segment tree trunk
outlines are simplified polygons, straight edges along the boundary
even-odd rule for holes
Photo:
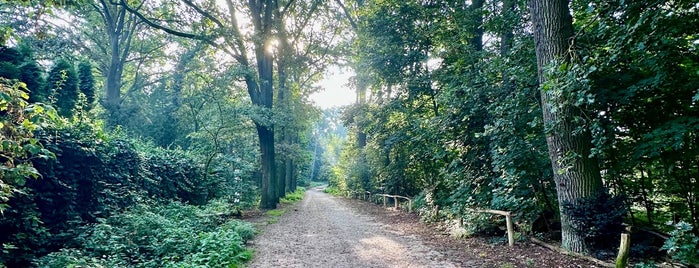
[[[258,73],[258,77],[257,82],[251,75],[247,75],[246,82],[252,103],[265,111],[262,122],[255,122],[259,139],[261,155],[261,208],[266,209],[274,209],[279,200],[278,188],[279,184],[277,179],[275,159],[275,139],[272,112],[274,95],[273,78],[273,64],[274,62],[272,52],[266,47],[271,44],[272,37],[271,30],[273,26],[273,12],[276,7],[276,1],[264,0],[249,0],[249,7],[255,34],[254,45],[254,49]]]
[[[506,57],[510,50],[512,45],[512,41],[514,37],[513,27],[508,28],[501,33],[500,53],[502,57]],[[503,0],[503,17],[506,22],[510,22],[510,18],[514,17],[515,7],[515,0]],[[506,81],[510,79],[504,79]],[[505,23],[509,25],[511,24]]]
[[[297,186],[299,172],[298,171],[296,162],[292,162],[292,168],[290,188],[294,190],[295,191],[298,185]]]
[[[274,136],[274,131],[269,127],[257,124],[257,131],[260,144],[261,160],[261,200],[260,207],[264,209],[274,209],[279,200],[277,193],[275,163]]]
[[[130,46],[133,35],[136,30],[138,24],[134,16],[127,11],[124,7],[105,0],[101,0],[92,5],[94,11],[98,13],[102,19],[107,34],[109,45],[105,55],[109,61],[102,64],[101,70],[106,77],[104,86],[105,92],[105,97],[103,105],[108,112],[107,126],[114,126],[118,124],[120,120],[121,91],[123,70],[131,50]]]
[[[562,228],[562,247],[567,250],[579,253],[588,251],[588,246],[584,240],[584,236],[574,230],[572,226],[573,220],[563,208],[563,204],[577,205],[580,199],[589,197],[602,190],[602,183],[597,160],[589,157],[591,145],[591,136],[587,126],[581,124],[579,119],[581,115],[579,108],[570,106],[564,103],[574,103],[574,100],[566,100],[553,94],[557,89],[546,89],[542,86],[541,98],[544,122],[547,127],[546,135],[560,207],[560,212]],[[548,79],[544,72],[546,68],[555,63],[567,63],[571,61],[569,50],[569,44],[573,36],[572,18],[570,14],[567,0],[531,0],[529,4],[534,30],[539,81],[540,85],[545,85]]]
[[[105,107],[109,113],[109,117],[107,121],[109,126],[115,126],[118,122],[119,113],[121,101],[121,80],[124,64],[121,60],[120,37],[120,30],[116,29],[110,29],[109,35],[110,49],[110,60],[106,75],[107,75],[105,85]]]
[[[484,33],[482,23],[483,25],[483,18],[482,9],[484,4],[484,0],[473,0],[471,7],[472,14],[475,22],[473,31],[474,35],[472,39],[472,44],[474,47],[475,51],[482,51],[483,47],[483,35]]]
[[[256,123],[260,145],[261,153],[262,197],[261,207],[267,209],[274,209],[279,200],[278,188],[279,186],[277,178],[275,160],[275,147],[274,128],[272,125],[272,119],[269,115],[264,117],[266,122]],[[258,54],[258,72],[260,76],[260,97],[257,101],[253,98],[253,103],[261,107],[271,114],[273,106],[273,87],[272,82],[273,80],[272,57],[263,46],[257,49],[263,51]]]
[[[278,132],[278,140],[289,148],[293,148],[294,140],[294,136],[298,135],[292,125],[298,124],[298,119],[295,113],[292,101],[293,95],[288,85],[288,77],[287,72],[292,65],[293,49],[289,43],[289,39],[281,12],[277,8],[275,11],[275,20],[279,44],[277,62],[277,76],[278,84],[277,107],[289,115],[289,119]],[[282,157],[282,161],[280,162],[278,182],[279,187],[278,191],[280,196],[284,196],[288,192],[296,191],[291,185],[292,175],[293,155],[288,153]]]
[[[286,192],[292,192],[296,190],[292,185],[293,175],[293,160],[288,158],[285,162],[285,166],[284,181]]]

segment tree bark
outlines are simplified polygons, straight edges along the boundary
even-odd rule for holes
[[[275,11],[275,21],[279,44],[277,63],[277,74],[278,86],[277,105],[281,110],[290,115],[289,121],[283,125],[278,134],[278,140],[290,149],[294,143],[294,136],[298,135],[291,125],[297,123],[297,119],[292,104],[292,95],[288,84],[289,80],[287,72],[292,63],[293,50],[289,42],[289,37],[287,33],[283,15],[278,8]],[[278,182],[279,186],[278,191],[280,197],[283,197],[288,192],[296,191],[292,188],[293,156],[287,152],[280,162]]]
[[[121,6],[113,4],[104,0],[102,0],[92,6],[99,13],[106,28],[108,36],[109,46],[109,62],[107,67],[106,65],[105,98],[104,106],[110,114],[107,122],[109,126],[115,126],[119,122],[121,99],[121,93],[123,69],[130,51],[131,37],[134,31],[136,24],[132,14],[127,14],[127,10]]]
[[[505,29],[501,34],[500,54],[503,57],[507,56],[511,48],[514,37],[513,27]],[[510,22],[509,18],[513,17],[515,10],[514,11],[515,5],[515,0],[503,0],[503,17],[506,22]],[[508,80],[507,78],[503,80]]]
[[[275,141],[274,128],[271,116],[273,105],[273,97],[274,93],[273,84],[273,58],[272,51],[266,47],[271,44],[273,21],[273,13],[275,8],[277,8],[277,2],[273,0],[249,0],[248,5],[250,12],[255,34],[254,41],[254,48],[257,65],[258,77],[257,81],[249,81],[255,78],[247,75],[246,83],[253,104],[265,110],[265,114],[263,122],[255,122],[259,139],[261,154],[261,208],[266,209],[274,209],[279,200],[275,158]]]
[[[260,207],[264,209],[274,209],[279,201],[279,198],[277,194],[277,187],[275,165],[274,133],[273,129],[267,126],[263,126],[256,123],[258,136],[260,144],[261,160],[261,200]]]
[[[591,136],[587,126],[580,124],[581,109],[565,104],[574,102],[574,100],[567,100],[554,94],[557,89],[546,89],[542,85],[541,94],[541,99],[544,122],[547,127],[546,138],[552,165],[559,203],[562,228],[562,247],[567,250],[578,253],[588,251],[588,246],[584,240],[584,236],[573,229],[573,220],[563,208],[563,204],[577,205],[580,199],[589,197],[602,190],[602,183],[598,165],[596,159],[590,158]],[[534,29],[539,83],[544,86],[548,80],[545,69],[555,63],[571,63],[570,42],[573,36],[572,18],[570,14],[567,0],[530,0],[529,4]]]
[[[484,0],[474,0],[472,2],[471,9],[473,17],[475,21],[473,32],[474,35],[472,39],[472,43],[475,51],[482,51],[483,47],[483,33],[484,35],[483,26],[483,16],[482,9],[484,4]]]

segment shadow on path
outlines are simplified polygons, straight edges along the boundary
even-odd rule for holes
[[[457,267],[438,252],[421,241],[415,236],[405,236],[389,231],[369,216],[359,214],[345,206],[334,197],[313,189],[307,191],[304,200],[290,209],[280,218],[278,223],[267,226],[253,242],[255,257],[248,266],[253,267]]]

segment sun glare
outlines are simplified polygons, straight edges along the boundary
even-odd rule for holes
[[[325,109],[349,105],[355,103],[356,99],[355,91],[350,87],[349,82],[350,78],[355,74],[350,70],[341,68],[337,66],[331,66],[325,74],[325,78],[317,83],[321,90],[312,94],[310,98],[320,108]]]

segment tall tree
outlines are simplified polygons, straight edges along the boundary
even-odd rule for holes
[[[94,105],[95,97],[95,82],[94,77],[92,71],[92,66],[89,62],[85,61],[81,61],[78,66],[79,87],[80,91],[85,95],[87,103],[87,109],[91,109]]]
[[[74,66],[71,63],[64,59],[58,59],[49,73],[48,82],[49,91],[51,95],[49,99],[56,104],[58,113],[62,116],[67,117],[72,116],[72,112],[77,103],[79,88],[79,82],[77,73]]]
[[[571,87],[566,87],[554,76],[553,72],[559,70],[566,72],[572,72],[574,54],[572,50],[573,32],[572,18],[570,13],[568,0],[531,0],[529,4],[534,31],[539,82],[541,89],[541,99],[544,123],[546,128],[546,139],[549,150],[560,209],[560,213],[562,229],[562,247],[573,252],[584,252],[588,250],[583,234],[576,232],[573,226],[575,220],[564,207],[568,205],[575,206],[583,199],[592,197],[602,191],[602,182],[596,158],[590,157],[591,141],[591,136],[580,108],[574,106],[575,100],[570,98],[574,95]]]
[[[136,17],[120,5],[112,1],[106,0],[97,0],[90,3],[91,9],[99,15],[100,23],[103,27],[107,38],[105,43],[98,43],[97,45],[101,53],[105,55],[105,61],[101,61],[99,68],[105,77],[104,87],[105,93],[105,97],[103,105],[109,113],[107,122],[111,125],[116,125],[119,120],[122,101],[123,71],[131,53],[131,45],[140,23]],[[97,37],[97,40],[103,40],[101,36]]]
[[[261,208],[275,208],[280,194],[278,187],[283,180],[277,178],[275,159],[275,128],[273,114],[275,88],[274,71],[275,43],[278,34],[275,29],[286,23],[283,18],[287,12],[292,12],[298,6],[296,1],[252,0],[242,3],[230,0],[225,1],[226,8],[213,1],[198,3],[186,0],[182,0],[173,4],[171,9],[164,11],[172,15],[173,12],[187,14],[184,19],[167,22],[155,17],[158,14],[163,14],[163,10],[146,10],[132,6],[126,1],[120,1],[119,4],[134,14],[145,23],[154,28],[177,36],[204,41],[232,58],[244,71],[238,74],[246,86],[250,99],[258,112],[252,116],[256,126],[260,149],[260,183],[262,195]],[[249,19],[250,25],[243,25],[238,21],[241,15]],[[301,32],[305,28],[298,28]]]

